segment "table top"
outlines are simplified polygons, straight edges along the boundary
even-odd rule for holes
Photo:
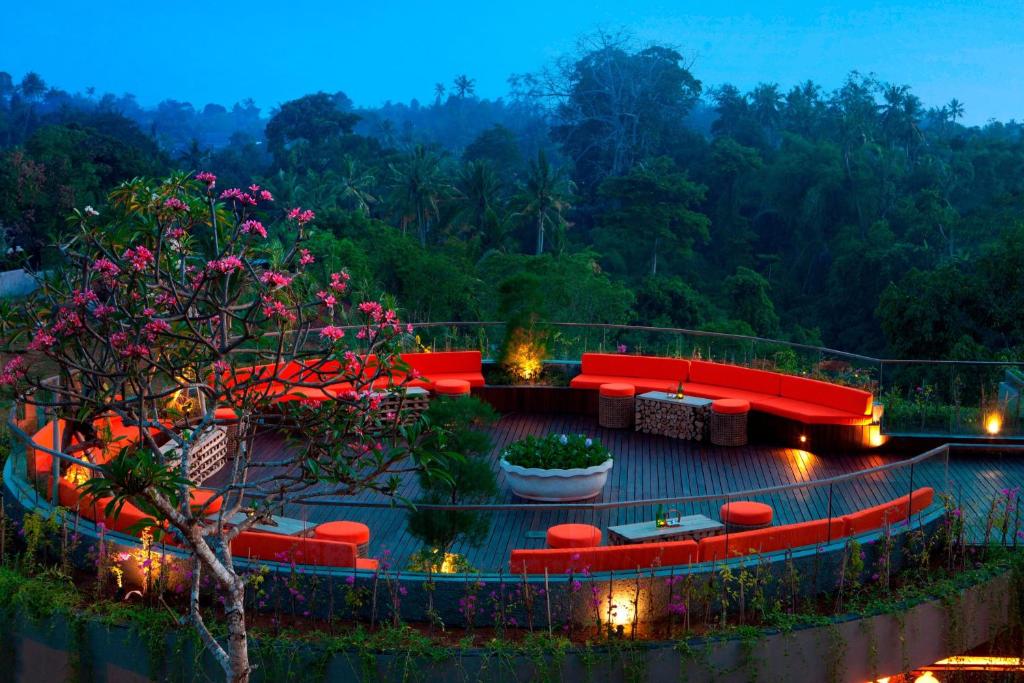
[[[654,520],[630,524],[608,527],[609,533],[613,533],[629,541],[655,541],[663,538],[684,535],[701,532],[716,532],[724,530],[724,525],[703,515],[680,516],[680,524],[658,527]]]
[[[316,524],[292,518],[276,516],[271,516],[273,524],[257,524],[252,527],[253,531],[295,536],[302,536],[312,532]],[[245,520],[247,516],[244,512],[239,512],[225,519],[226,524],[238,524]],[[207,518],[216,520],[217,512]]]
[[[637,398],[656,401],[662,401],[694,407],[703,407],[711,404],[713,400],[691,396],[685,396],[682,398],[677,398],[672,394],[660,391],[651,391],[639,395]]]

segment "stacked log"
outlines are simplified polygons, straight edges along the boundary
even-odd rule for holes
[[[635,404],[635,422],[637,431],[652,434],[662,435],[674,438],[702,441],[706,436],[710,419],[710,405],[694,406],[683,403],[664,400],[655,400],[638,397]]]

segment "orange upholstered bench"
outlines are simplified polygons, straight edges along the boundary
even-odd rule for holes
[[[890,502],[845,515],[842,519],[846,535],[855,535],[879,529],[887,524],[891,525],[904,521],[910,516],[916,514],[930,506],[934,499],[934,490],[930,487],[923,487]]]
[[[359,558],[356,545],[352,543],[295,536],[248,531],[242,533],[232,541],[231,550],[233,556],[255,560],[277,562],[336,567],[353,567],[359,569],[374,570],[378,568],[377,560]]]
[[[626,383],[634,385],[639,393],[650,391],[674,391],[682,380],[686,394],[709,399],[739,399],[747,401],[753,410],[775,415],[807,424],[819,424],[865,426],[871,423],[872,393],[863,390],[796,376],[708,361],[612,354],[584,353],[581,359],[581,373],[571,380],[570,386],[582,389],[596,389],[606,383]]]
[[[844,536],[842,519],[836,518],[832,520],[823,519],[736,533],[707,537],[699,540],[701,562],[722,561],[734,557],[750,554],[767,553],[807,546],[812,546],[836,540]]]
[[[587,571],[593,572],[616,571],[632,571],[654,567],[676,565],[686,565],[696,562],[698,558],[698,545],[694,540],[671,542],[585,548],[542,549],[515,549],[511,551],[510,567],[512,574],[542,574],[546,572],[552,574]]]

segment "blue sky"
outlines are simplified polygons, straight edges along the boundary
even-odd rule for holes
[[[966,103],[968,123],[1024,118],[1024,0],[844,2],[652,1],[634,1],[400,2],[385,0],[358,2],[253,1],[245,3],[52,1],[9,3],[0,13],[0,68],[19,78],[26,70],[36,70],[51,84],[73,91],[94,85],[99,92],[134,92],[144,105],[170,97],[203,105],[212,101],[227,105],[251,95],[264,109],[309,92],[343,90],[359,104],[374,105],[387,100],[432,99],[433,84],[464,72],[477,80],[478,93],[486,98],[504,95],[508,74],[534,70],[573,46],[577,35],[599,28],[629,28],[639,39],[670,42],[690,58],[695,75],[709,86],[729,81],[746,90],[760,81],[775,82],[786,88],[809,77],[831,90],[851,69],[874,73],[884,80],[909,84],[926,105],[941,105],[954,96]]]

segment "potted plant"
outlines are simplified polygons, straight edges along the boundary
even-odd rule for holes
[[[510,445],[503,453],[500,464],[514,493],[522,498],[539,501],[560,502],[584,500],[599,495],[604,486],[613,463],[612,454],[597,440],[581,435],[552,434],[542,438],[531,435]]]

